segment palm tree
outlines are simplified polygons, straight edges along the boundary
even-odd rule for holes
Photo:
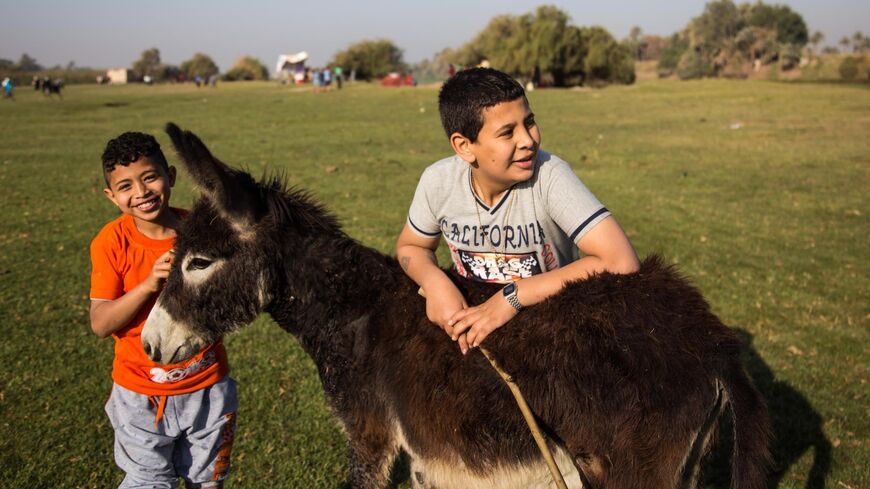
[[[852,45],[854,53],[862,52],[864,44],[864,34],[860,31],[858,31],[853,34],[852,39]]]
[[[843,36],[839,42],[839,43],[843,48],[843,52],[847,51],[849,46],[851,43],[851,39],[847,36]]]
[[[824,34],[820,31],[815,31],[810,38],[810,42],[813,46],[814,53],[818,51],[818,47],[825,38]]]

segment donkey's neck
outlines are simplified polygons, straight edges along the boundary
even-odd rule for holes
[[[406,288],[413,287],[413,283],[402,272],[396,260],[360,244],[341,232],[337,232],[319,236],[285,241],[293,243],[292,249],[285,250],[289,257],[285,262],[284,287],[274,299],[269,311],[281,327],[297,336],[306,348],[319,348],[314,344],[331,340],[327,337],[335,333],[332,329],[339,328],[371,315],[374,310],[392,302],[390,298]]]

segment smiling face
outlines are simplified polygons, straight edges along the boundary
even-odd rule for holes
[[[534,161],[541,142],[541,135],[525,96],[514,100],[501,103],[483,110],[483,125],[474,143],[457,132],[450,138],[456,153],[472,166],[476,182],[488,191],[498,193],[517,183],[525,181],[532,177],[534,172]]]
[[[107,174],[108,188],[104,189],[104,194],[120,209],[122,213],[131,215],[136,221],[151,223],[157,222],[169,208],[169,202],[172,188],[175,182],[175,167],[170,167],[166,170],[161,164],[154,162],[147,157],[142,157],[134,162],[127,165],[116,165],[112,171]]]

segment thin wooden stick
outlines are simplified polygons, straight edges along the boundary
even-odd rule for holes
[[[511,376],[501,368],[487,350],[480,346],[479,349],[492,366],[509,388],[515,400],[550,471],[554,481],[558,489],[568,489],[564,479],[547,444],[545,436],[541,431],[527,403],[518,386]],[[417,293],[425,298],[425,292],[421,287]]]
[[[514,397],[521,412],[543,457],[547,464],[556,485],[559,489],[567,489],[567,486],[561,473],[547,444],[545,436],[541,431],[533,415],[518,386],[511,376],[502,369],[500,367],[495,360],[485,348],[479,347],[480,350],[509,388]]]

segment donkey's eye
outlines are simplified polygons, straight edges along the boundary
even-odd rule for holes
[[[198,270],[202,270],[208,268],[214,261],[203,258],[197,257],[192,259],[191,259],[187,266],[187,271]]]

